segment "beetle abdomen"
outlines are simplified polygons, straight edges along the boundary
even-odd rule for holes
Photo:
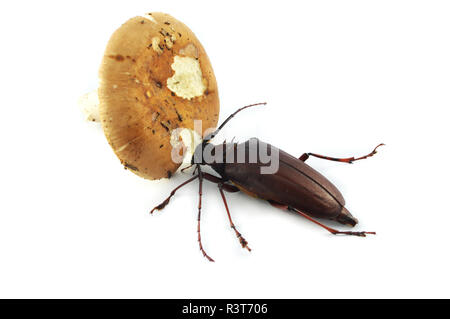
[[[227,163],[224,167],[224,177],[230,180],[240,188],[265,200],[269,200],[293,207],[302,211],[314,217],[334,219],[346,224],[354,225],[357,221],[351,222],[350,214],[344,207],[345,201],[342,195],[339,191],[331,182],[318,172],[300,160],[281,150],[277,149],[270,145],[259,141],[256,143],[248,141],[238,146],[245,147],[246,153],[246,163]],[[261,174],[261,167],[269,165],[263,163],[259,160],[259,153],[254,147],[272,148],[272,150],[278,151],[279,157],[279,168],[277,172],[273,174]],[[249,163],[247,155],[253,151],[258,155],[258,159],[257,163]]]

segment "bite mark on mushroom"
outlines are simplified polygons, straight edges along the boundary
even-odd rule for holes
[[[166,46],[168,49],[172,49],[173,45],[172,37],[165,37],[165,42]]]
[[[159,37],[157,36],[156,36],[152,38],[152,46],[153,50],[159,54],[162,54],[163,51],[160,46],[160,41],[161,41]]]
[[[185,57],[175,56],[173,64],[171,66],[175,72],[173,76],[167,79],[167,87],[178,96],[188,100],[203,95],[206,89],[200,65],[198,60],[192,57]]]
[[[156,24],[157,22],[154,17],[153,17],[151,13],[147,13],[149,14],[145,14],[144,17],[145,18]]]

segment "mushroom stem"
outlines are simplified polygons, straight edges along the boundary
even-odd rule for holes
[[[95,122],[100,123],[99,106],[98,90],[96,89],[83,95],[78,99],[78,105],[81,110],[84,114],[86,118],[87,121]]]

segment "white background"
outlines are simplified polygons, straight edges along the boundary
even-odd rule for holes
[[[67,3],[44,1],[2,1],[0,13],[1,59],[1,104],[0,297],[59,297],[216,298],[415,297],[450,297],[449,258],[448,252],[450,217],[448,198],[449,171],[448,114],[450,99],[450,4],[445,1],[390,1],[74,1]],[[254,251],[243,251],[230,228],[216,185],[207,183],[204,188],[202,234],[205,248],[217,262],[209,263],[198,251],[196,228],[197,185],[193,183],[178,193],[166,209],[152,217],[147,212],[188,176],[180,174],[170,180],[146,181],[123,169],[107,143],[100,128],[85,121],[76,104],[79,96],[96,88],[98,69],[109,35],[129,18],[150,11],[164,11],[185,22],[200,38],[213,63],[220,90],[222,120],[236,108],[253,102],[268,101],[268,106],[246,111],[233,120],[218,141],[235,136],[241,141],[255,135],[297,156],[309,151],[332,156],[364,155],[380,142],[388,144],[375,157],[350,165],[314,159],[307,161],[337,185],[346,198],[348,209],[361,221],[356,230],[378,231],[376,237],[335,237],[301,217],[275,209],[264,202],[239,194],[227,194],[232,216]]]

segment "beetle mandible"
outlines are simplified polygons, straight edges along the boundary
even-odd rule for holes
[[[332,234],[336,235],[340,234],[364,237],[368,234],[375,234],[375,232],[366,232],[340,231],[329,227],[315,220],[314,218],[323,218],[333,220],[345,225],[354,226],[359,222],[345,207],[345,201],[339,190],[327,179],[321,174],[304,162],[311,156],[328,160],[349,163],[368,158],[376,154],[377,148],[385,144],[380,144],[369,154],[356,158],[335,158],[307,152],[298,158],[254,138],[242,143],[225,143],[217,145],[209,143],[231,119],[238,113],[247,108],[259,105],[263,105],[267,103],[258,103],[242,107],[232,114],[213,132],[205,136],[196,148],[189,167],[195,166],[193,177],[181,184],[172,191],[167,199],[151,210],[151,214],[156,210],[162,210],[168,203],[177,190],[195,180],[199,179],[199,194],[197,228],[199,247],[204,256],[210,261],[214,261],[206,252],[202,245],[200,230],[203,179],[216,183],[223,201],[231,227],[239,240],[242,247],[251,252],[248,243],[237,229],[232,220],[226,199],[224,191],[233,192],[242,191],[251,196],[266,200],[275,207],[295,212],[327,230]],[[273,174],[262,174],[260,169],[268,164],[261,160],[259,149],[263,148],[278,153],[279,169]],[[196,162],[197,154],[203,154],[207,147],[216,160],[206,162],[200,155],[200,160]],[[220,177],[202,171],[201,165],[209,165]],[[239,150],[244,150],[245,162],[238,160]],[[257,154],[256,162],[249,160],[250,154]]]

